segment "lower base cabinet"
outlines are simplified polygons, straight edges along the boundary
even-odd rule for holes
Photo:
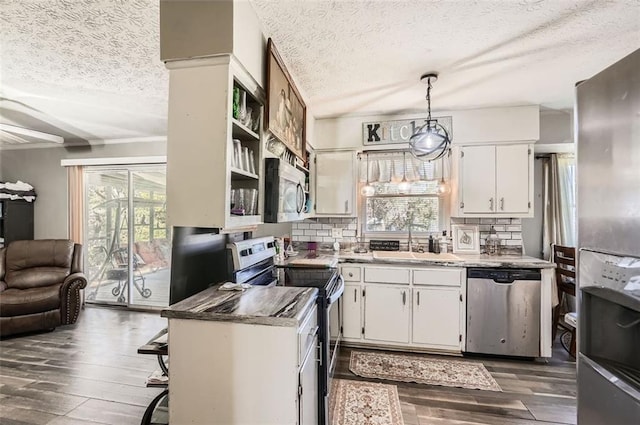
[[[344,310],[343,335],[345,342],[352,343],[416,348],[437,351],[462,352],[464,337],[465,287],[465,270],[446,268],[417,269],[397,268],[405,273],[399,275],[406,284],[395,283],[387,284],[380,282],[380,271],[383,267],[361,267],[350,265],[342,268],[346,283],[343,299]],[[386,273],[393,275],[392,267],[384,266]],[[367,281],[367,276],[375,276],[377,280],[373,282]]]
[[[401,343],[409,343],[410,307],[410,287],[392,287],[386,286],[368,285],[365,290],[364,307],[364,319],[365,325],[364,338],[368,340],[372,340]]]
[[[461,323],[460,311],[462,307],[460,288],[440,287],[436,288],[427,288],[413,289],[413,310],[412,343],[421,344],[438,349],[460,349],[462,336],[460,331]]]
[[[299,397],[298,404],[299,420],[298,424],[315,424],[318,420],[318,394],[317,390],[318,386],[318,351],[315,347],[319,344],[317,336],[311,344],[311,348],[307,354],[306,358],[301,366],[299,374]]]
[[[314,306],[299,326],[277,326],[221,321],[168,318],[170,367],[169,404],[169,423],[178,425],[187,424],[210,425],[270,424],[287,425],[316,424],[318,420],[318,349],[317,322],[317,311]]]
[[[345,290],[343,296],[343,337],[349,339],[360,339],[362,336],[362,325],[361,321],[362,307],[362,289],[361,285],[355,285],[345,284]]]

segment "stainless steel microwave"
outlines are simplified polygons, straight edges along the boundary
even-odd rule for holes
[[[265,180],[264,223],[278,223],[302,220],[305,214],[306,194],[304,190],[305,184],[305,176],[304,172],[285,162],[277,158],[265,158]]]

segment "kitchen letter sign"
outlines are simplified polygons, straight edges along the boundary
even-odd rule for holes
[[[377,145],[403,143],[408,143],[412,134],[426,122],[426,118],[418,118],[413,119],[386,121],[368,122],[363,123],[363,145]],[[453,140],[452,127],[452,116],[434,118],[446,129],[449,134],[449,138]]]

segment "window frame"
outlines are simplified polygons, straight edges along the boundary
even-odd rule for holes
[[[375,195],[367,198],[386,198],[400,197],[423,198],[435,198],[439,200],[438,207],[438,224],[439,230],[435,232],[424,231],[417,228],[412,229],[412,238],[416,239],[428,239],[429,235],[441,234],[443,230],[449,230],[450,216],[450,203],[451,197],[450,193],[444,196],[439,196],[436,194],[414,194],[408,193],[406,194],[389,194]],[[357,216],[359,230],[360,228],[359,236],[368,240],[373,239],[401,239],[408,240],[409,231],[368,231],[366,228],[366,197],[361,194],[360,189],[367,183],[359,182],[357,195],[358,197],[358,211]],[[436,176],[440,167],[436,163]]]

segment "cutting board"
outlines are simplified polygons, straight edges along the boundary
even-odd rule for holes
[[[298,258],[288,261],[287,266],[294,267],[320,268],[333,268],[337,266],[338,260],[337,258],[329,257],[319,257],[317,258]]]

